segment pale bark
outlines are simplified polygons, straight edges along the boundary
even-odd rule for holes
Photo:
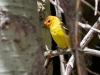
[[[0,9],[1,7],[0,14],[0,24],[2,24],[0,29],[0,62],[0,75],[45,75],[45,71],[43,66],[44,62],[43,50],[41,34],[39,22],[39,18],[37,10],[36,0],[0,0]],[[5,23],[3,25],[2,23],[3,19],[5,20]],[[8,18],[8,22],[4,19]]]

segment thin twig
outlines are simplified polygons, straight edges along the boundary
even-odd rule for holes
[[[64,13],[63,9],[58,5],[57,4],[57,3],[52,0],[49,0],[51,4],[52,3],[54,6],[58,7],[59,10],[63,13]]]
[[[97,73],[90,70],[91,69],[86,68],[86,70],[92,74],[96,75],[100,75],[100,74]]]
[[[95,8],[90,4],[84,0],[81,0],[81,2],[82,2],[88,6],[95,11]],[[100,16],[100,12],[98,11],[97,12]]]
[[[48,64],[51,57],[52,56],[47,56],[46,61],[45,59],[44,67],[46,68]],[[45,43],[45,47],[49,54],[51,52],[46,44]]]
[[[100,0],[95,0],[95,11],[94,15],[97,15],[98,7],[98,1]]]
[[[45,69],[46,68],[48,64],[50,59],[48,58],[46,58],[44,65]]]
[[[79,49],[81,49],[79,45],[80,40],[78,39],[80,39],[79,36],[79,27],[78,24],[80,15],[79,17],[79,15],[80,1],[81,0],[77,0],[76,3],[76,10],[77,14],[75,15],[77,15],[75,21],[75,38],[74,36],[75,40],[74,48],[75,50],[75,55],[74,53],[75,57],[77,66],[78,74],[81,75],[87,75],[87,72],[85,68],[85,64],[84,57],[82,53],[82,52],[79,51]],[[74,61],[74,60],[73,59],[73,61]]]
[[[100,33],[100,30],[97,29],[93,27],[90,27],[92,26],[88,24],[84,24],[80,22],[78,22],[78,25],[85,29],[91,29],[95,31],[96,32]]]
[[[74,66],[74,61],[75,59],[73,54],[66,65],[66,71],[64,75],[71,75],[71,71]]]

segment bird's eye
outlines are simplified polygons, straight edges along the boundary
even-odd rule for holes
[[[47,21],[50,22],[50,20]]]

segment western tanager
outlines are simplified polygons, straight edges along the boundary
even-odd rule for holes
[[[55,16],[48,16],[45,21],[46,22],[44,22],[46,26],[50,29],[50,32],[53,38],[53,39],[59,47],[63,49],[69,47],[67,48],[71,48],[72,44],[71,46],[70,36],[69,38],[68,33],[65,32],[66,29],[67,31],[69,30],[62,25],[63,24],[60,20],[60,19]]]

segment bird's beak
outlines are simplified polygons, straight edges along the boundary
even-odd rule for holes
[[[45,23],[41,26],[45,27],[46,26],[46,22],[43,22]]]
[[[46,22],[44,22],[44,25],[46,25]]]

